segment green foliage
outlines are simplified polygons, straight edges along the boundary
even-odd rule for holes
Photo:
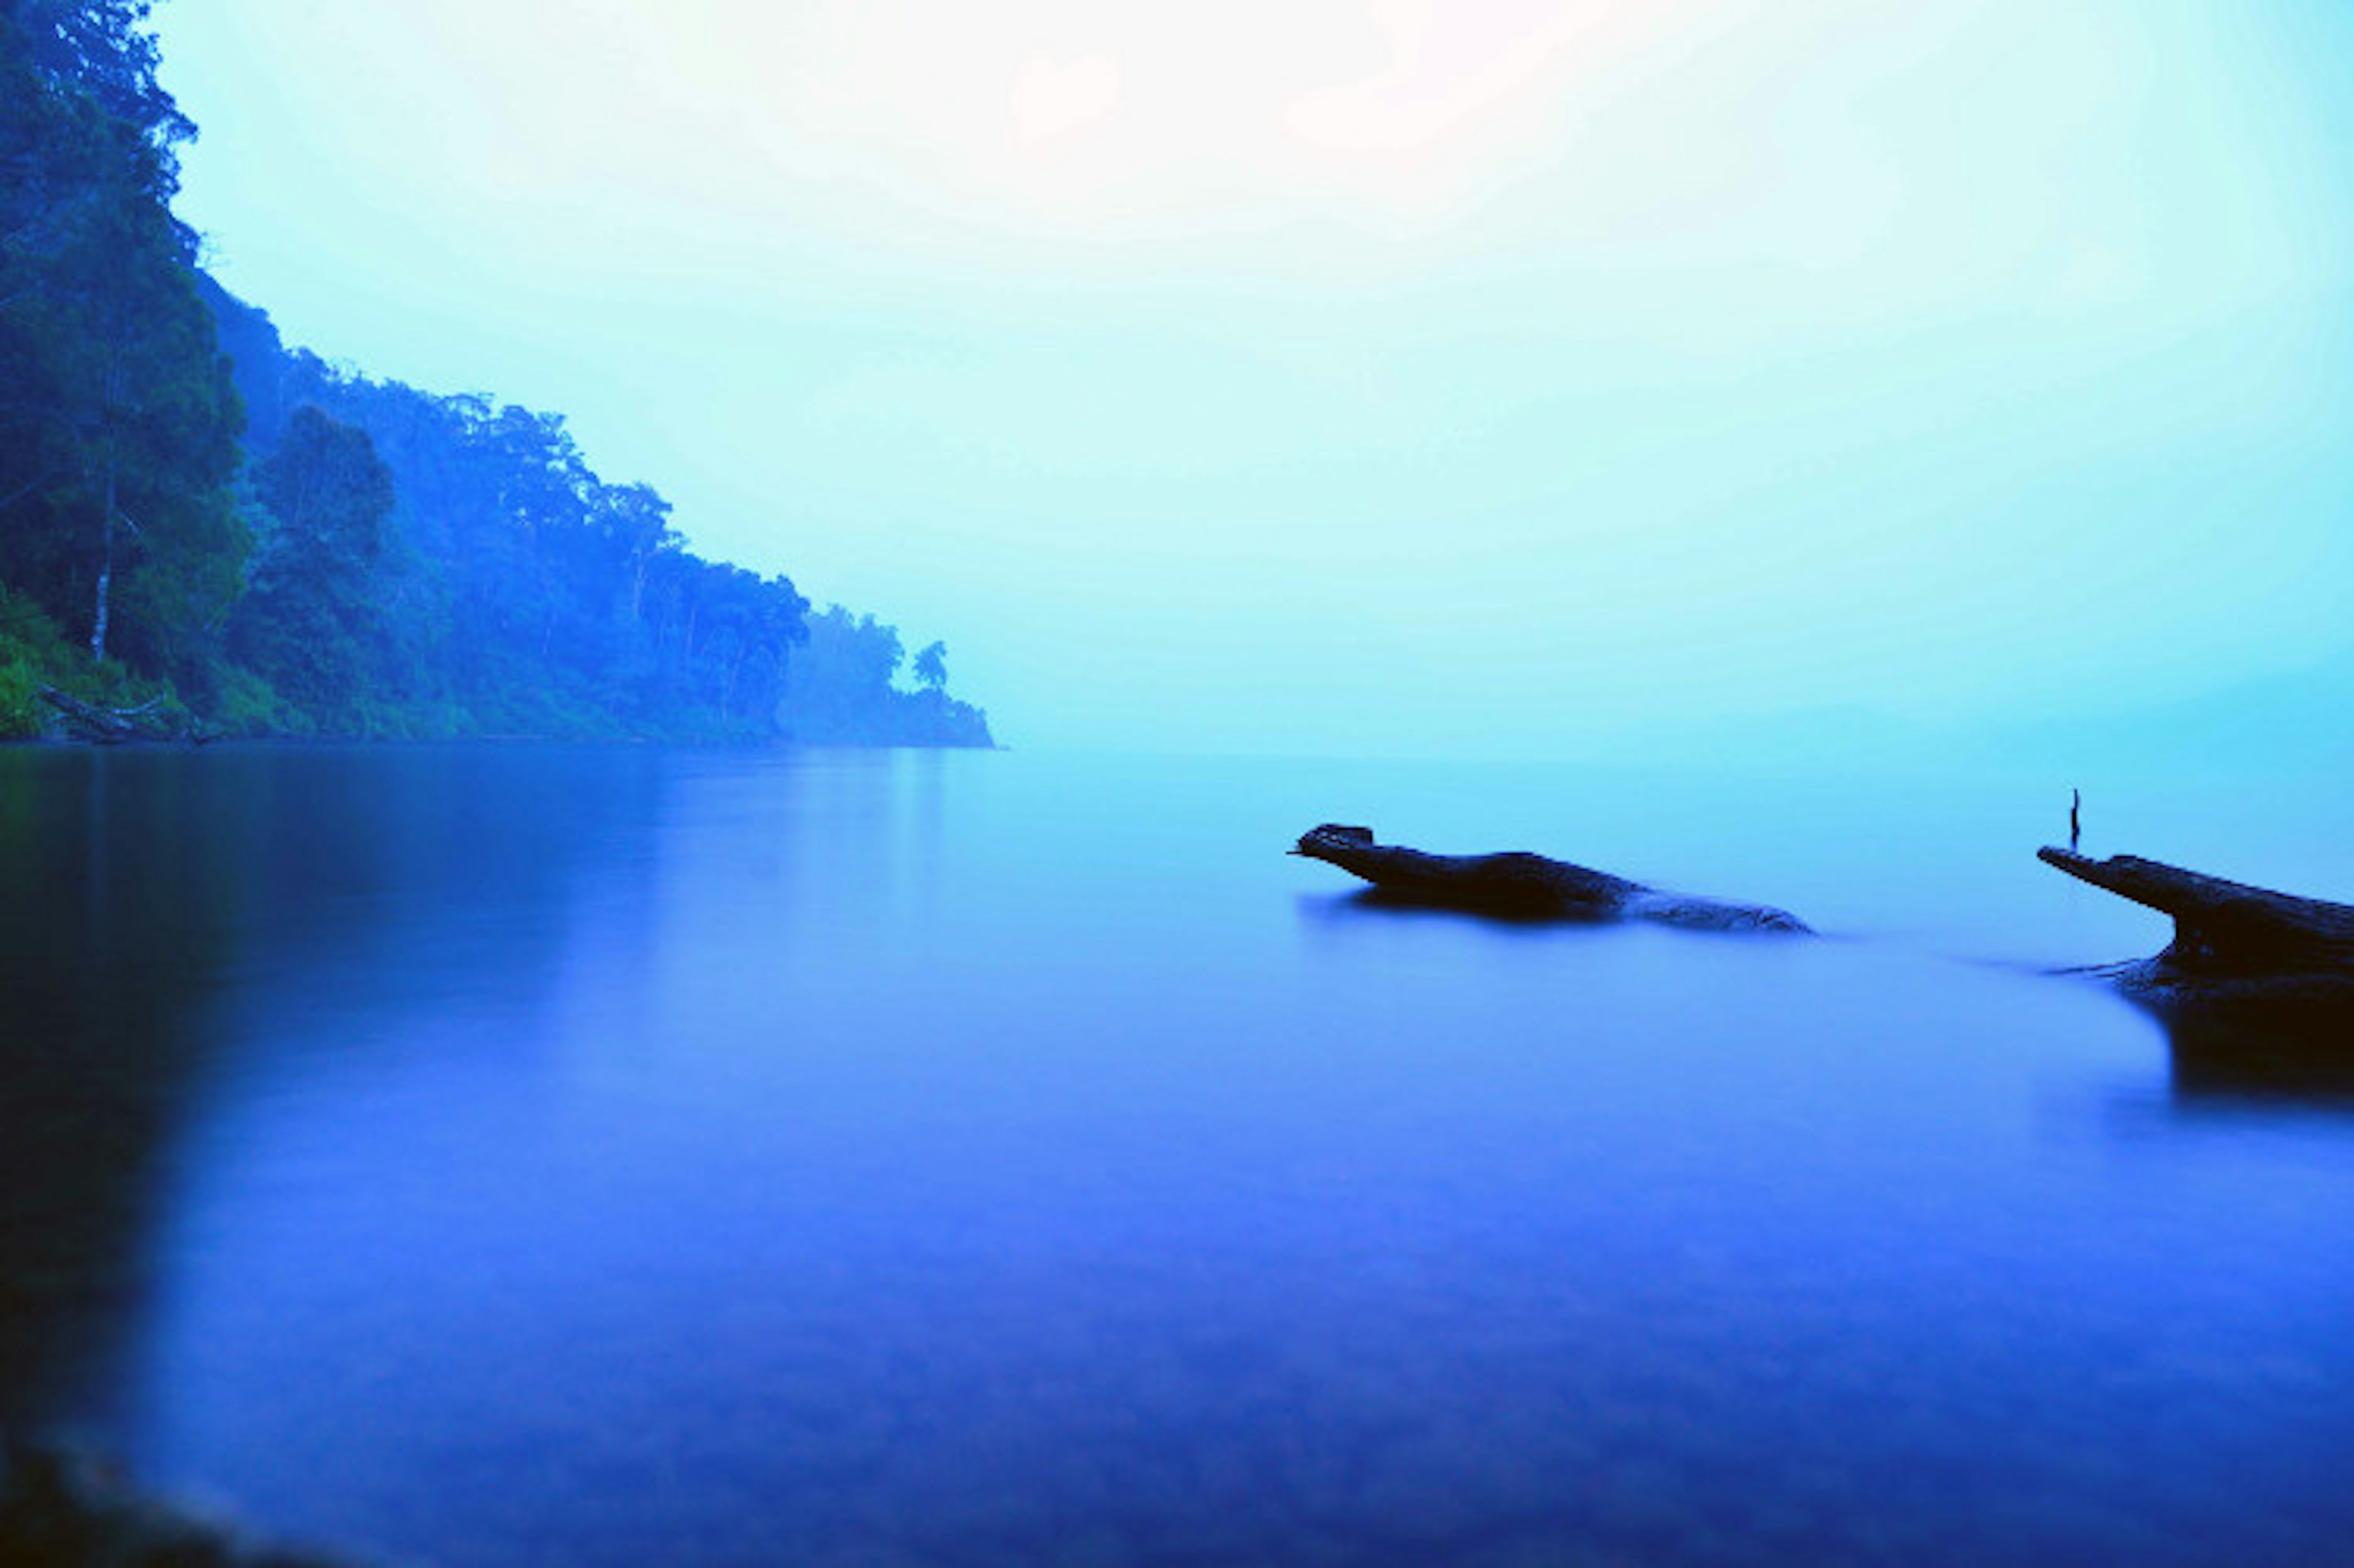
[[[916,674],[924,688],[913,694],[897,690],[893,682],[906,659],[897,631],[869,615],[857,615],[836,605],[810,619],[808,644],[788,673],[779,721],[788,735],[811,744],[929,747],[988,747],[993,744],[983,713],[946,695],[945,644],[931,643],[917,656]],[[939,677],[938,684],[927,678],[928,670]]]
[[[228,665],[220,670],[209,720],[211,728],[227,736],[251,737],[307,735],[313,731],[307,714],[282,700],[265,677],[241,666]]]
[[[195,130],[157,80],[161,52],[145,26],[154,8],[153,0],[8,0],[0,12],[33,74],[48,84],[71,87],[87,94],[111,120],[127,126],[166,155],[162,167],[168,179],[177,174],[168,158],[170,145],[194,137]],[[159,194],[168,196],[172,189],[167,182]]]
[[[69,635],[28,597],[0,585],[0,739],[29,739],[51,730],[53,716],[38,695],[38,687],[47,684],[101,705],[132,708],[157,698],[156,717],[165,726],[186,721],[186,712],[169,685],[141,675],[116,660],[93,661],[86,646]]]
[[[71,680],[73,658],[67,641],[37,605],[0,585],[0,740],[27,740],[42,735],[49,715],[38,694],[38,686]]]
[[[0,660],[0,740],[18,740],[35,737],[40,733],[42,723],[41,703],[37,694],[37,673],[31,664],[18,656]]]
[[[870,620],[832,627],[813,678],[796,679],[811,608],[789,579],[701,558],[685,548],[667,502],[646,484],[606,482],[591,468],[559,417],[468,395],[443,397],[340,372],[282,345],[266,316],[231,299],[193,268],[193,238],[169,211],[188,124],[159,83],[148,0],[0,0],[0,603],[27,613],[30,641],[0,632],[0,732],[38,730],[24,694],[41,680],[113,706],[162,695],[164,714],[201,713],[208,728],[241,735],[635,736],[702,739],[818,738],[987,744],[981,715],[947,697],[944,646],[917,656],[914,694],[891,683],[904,659],[896,632]]]
[[[226,489],[238,462],[242,413],[189,264],[191,241],[166,205],[176,180],[168,148],[188,130],[155,81],[154,43],[139,29],[148,7],[122,0],[20,0],[0,11],[0,499],[8,526],[0,532],[0,572],[62,619],[79,620],[100,658],[122,643],[140,664],[154,669],[185,653],[175,635],[235,587],[238,541]]]
[[[475,734],[700,739],[772,738],[787,671],[805,636],[806,602],[789,580],[697,557],[671,526],[671,505],[647,484],[606,482],[588,463],[560,418],[469,396],[441,397],[334,371],[309,354],[285,351],[265,317],[215,290],[211,299],[254,416],[254,440],[284,447],[305,418],[325,418],[365,430],[394,480],[397,503],[383,524],[384,551],[366,585],[382,654],[364,699],[389,705],[386,719]],[[260,648],[260,639],[241,634],[239,656],[259,661],[282,691],[316,705]],[[316,626],[294,641],[307,651],[333,641]],[[239,613],[279,624],[276,609],[257,604]],[[263,599],[270,574],[256,570],[254,598]]]
[[[359,734],[371,730],[366,716],[380,694],[385,640],[382,611],[370,594],[372,577],[383,552],[385,522],[395,502],[392,479],[366,433],[309,406],[298,411],[272,455],[253,471],[265,535],[249,592],[229,620],[229,652],[283,698],[331,727]]]

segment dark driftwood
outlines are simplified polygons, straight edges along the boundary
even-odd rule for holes
[[[1302,836],[1291,853],[1333,864],[1373,885],[1381,893],[1404,902],[1454,908],[1513,919],[1594,920],[1642,919],[1691,928],[1808,933],[1809,927],[1787,911],[1763,906],[1728,903],[1669,892],[1596,870],[1523,852],[1472,855],[1444,855],[1376,842],[1372,829],[1324,823]]]
[[[2354,1022],[2354,906],[2288,895],[2137,857],[2120,856],[2096,861],[2067,850],[2047,846],[2038,858],[2079,880],[2173,917],[2175,938],[2155,958],[2110,967],[2100,972],[2143,997],[2169,1003],[2231,1006],[2276,1011],[2291,1021],[2317,1021],[2340,1013]]]

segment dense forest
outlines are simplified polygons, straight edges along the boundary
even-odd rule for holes
[[[601,479],[557,415],[366,377],[284,345],[266,314],[228,294],[198,268],[196,237],[174,217],[178,149],[196,131],[159,83],[148,0],[0,0],[0,739],[54,732],[62,716],[135,715],[142,733],[227,736],[632,737],[989,746],[985,715],[947,694],[946,649],[935,642],[910,658],[893,627],[836,608],[816,614],[789,579],[702,558],[687,548],[669,504],[650,485]]]

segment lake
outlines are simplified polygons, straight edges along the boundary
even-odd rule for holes
[[[2327,780],[2200,786],[2001,776],[1744,777],[1560,768],[472,747],[0,753],[0,1421],[76,1431],[175,1494],[218,1499],[269,1533],[441,1564],[1907,1561],[2298,1562],[2344,1554],[2354,1508],[2354,1087],[2340,1072],[2215,1053],[2090,982],[2044,970],[2156,951],[2166,924],[2035,863],[2084,783],[2088,853],[2138,852],[2321,895],[2354,896],[2354,804]],[[1671,886],[1792,907],[1822,940],[1517,926],[1366,906],[1340,872],[1280,853],[1328,819],[1436,849],[1532,848]]]

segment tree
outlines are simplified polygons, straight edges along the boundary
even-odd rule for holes
[[[242,544],[228,496],[242,415],[189,266],[193,240],[167,209],[177,175],[170,147],[191,131],[154,79],[155,46],[141,28],[150,7],[141,0],[0,0],[0,502],[11,528],[0,546],[0,567],[54,612],[77,600],[89,607],[88,645],[97,660],[111,653],[119,577],[143,568],[173,577],[175,589],[132,596],[147,609],[232,583]],[[151,647],[168,640],[151,623],[131,629]]]
[[[385,545],[385,523],[396,499],[391,477],[365,431],[336,420],[313,406],[296,410],[277,450],[254,473],[257,496],[267,514],[269,533],[255,566],[252,586],[232,622],[231,649],[281,692],[323,717],[349,717],[368,693],[382,641],[381,612],[369,596],[371,578]]]
[[[928,690],[938,691],[945,687],[948,678],[946,660],[947,652],[944,641],[935,641],[918,652],[913,662],[913,673],[919,685]]]
[[[809,640],[808,604],[785,577],[763,577],[689,553],[664,499],[647,484],[607,484],[590,468],[561,418],[472,395],[436,397],[341,370],[284,344],[265,315],[231,299],[195,268],[196,238],[169,211],[191,126],[159,83],[149,0],[0,0],[0,588],[50,630],[37,663],[69,684],[95,662],[170,683],[239,729],[743,737],[776,732],[790,669]],[[915,700],[890,686],[903,658],[896,632],[869,620],[842,639],[842,700],[873,709]]]
[[[683,548],[683,537],[668,525],[673,508],[652,486],[640,482],[619,487],[604,487],[601,495],[606,531],[620,555],[628,562],[630,579],[630,620],[636,624],[643,621],[645,587],[652,564],[658,556]]]
[[[12,33],[27,64],[50,85],[70,87],[88,94],[106,114],[133,128],[143,138],[163,151],[193,138],[196,131],[157,79],[161,51],[146,26],[154,0],[0,0],[0,30]],[[158,196],[168,198],[176,182],[176,165],[167,155],[157,170],[164,178]]]
[[[75,253],[81,273],[57,314],[76,343],[65,355],[64,408],[80,480],[79,513],[97,537],[90,645],[94,658],[107,657],[113,587],[128,542],[151,558],[185,550],[188,536],[211,534],[225,507],[242,416],[169,227],[155,212],[111,203],[101,207]]]

